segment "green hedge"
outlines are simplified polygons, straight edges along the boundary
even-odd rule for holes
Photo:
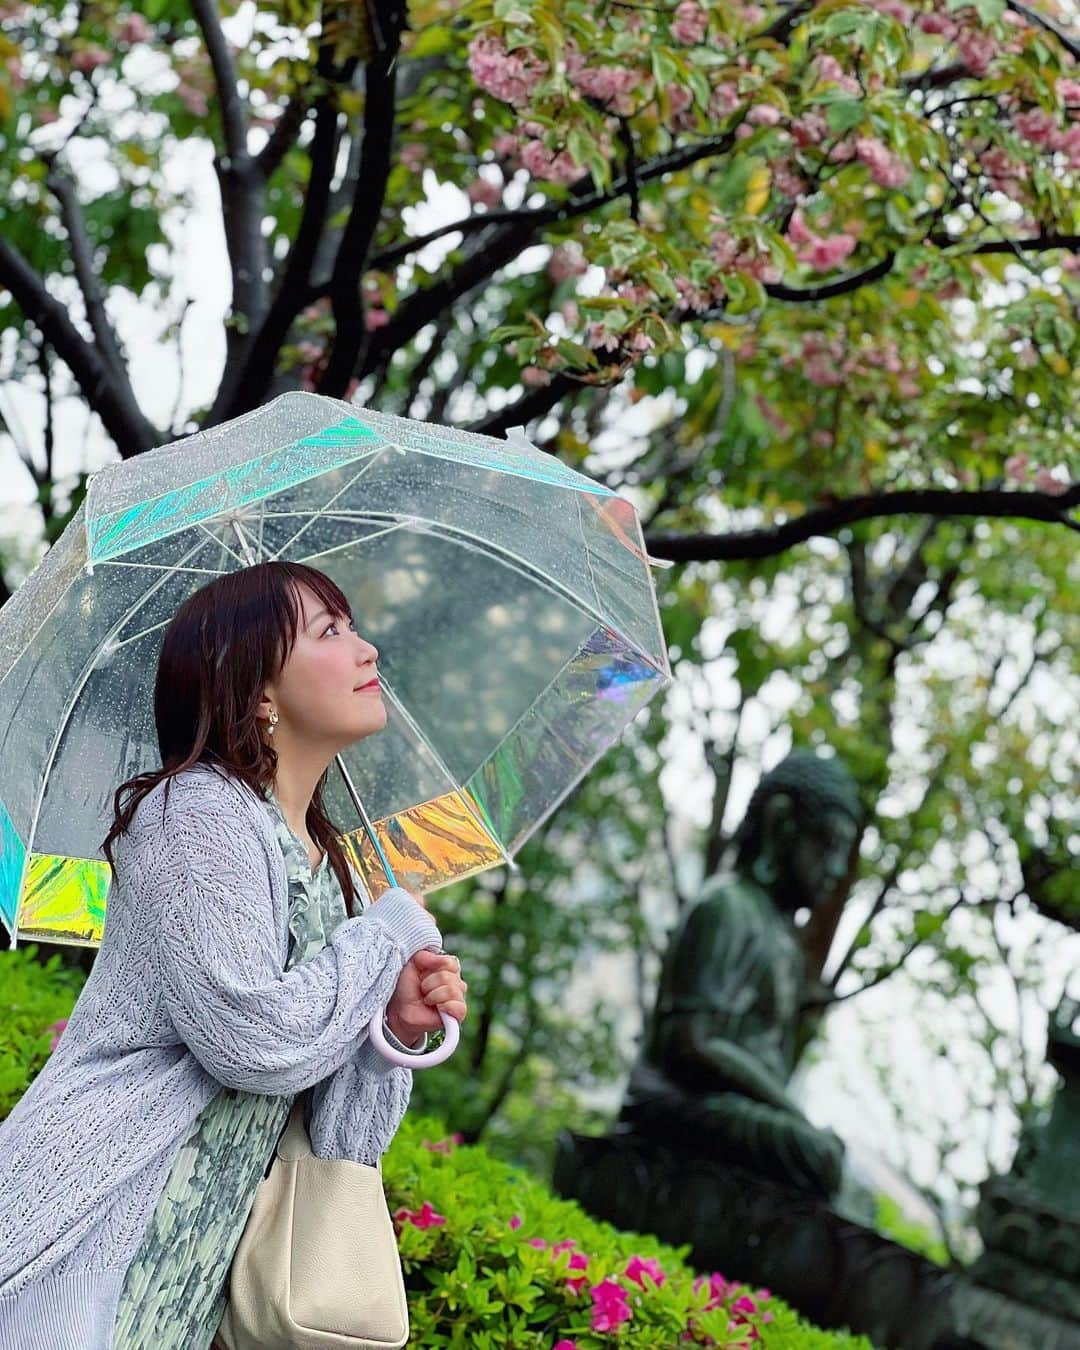
[[[29,945],[0,953],[0,1119],[5,1118],[48,1057],[58,1029],[52,1025],[67,1018],[85,981],[84,972],[63,965],[60,955],[54,951],[44,963],[35,959],[36,945]]]
[[[740,1350],[873,1350],[867,1340],[810,1327],[771,1294],[727,1282],[719,1274],[697,1275],[686,1263],[687,1248],[671,1248],[651,1236],[626,1233],[589,1217],[576,1203],[558,1198],[533,1175],[493,1157],[481,1146],[466,1147],[440,1136],[444,1128],[436,1119],[408,1114],[382,1164],[388,1202],[395,1219],[408,1287],[413,1346],[454,1350],[675,1350],[699,1345]],[[57,1021],[68,1016],[85,976],[63,966],[55,955],[42,965],[29,947],[0,954],[0,1119],[6,1114],[48,1057]]]

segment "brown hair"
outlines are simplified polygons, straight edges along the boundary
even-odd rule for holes
[[[198,762],[222,766],[257,792],[274,783],[278,753],[261,737],[257,710],[264,684],[278,675],[296,642],[300,619],[299,581],[307,584],[334,618],[353,620],[346,595],[327,575],[303,563],[268,561],[225,574],[187,597],[164,631],[154,687],[154,713],[162,767],[143,772],[119,785],[114,796],[114,821],[101,847],[115,876],[112,842],[128,828],[138,804],[159,781],[170,779]],[[325,851],[339,881],[348,914],[355,914],[357,894],[337,831],[325,813],[321,797],[328,773],[324,772],[313,793],[305,820],[308,833]]]

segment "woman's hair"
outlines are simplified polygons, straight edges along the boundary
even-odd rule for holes
[[[278,675],[294,646],[301,618],[297,582],[306,584],[335,618],[352,620],[350,603],[337,585],[323,573],[299,562],[267,561],[220,576],[188,597],[165,628],[155,680],[154,713],[162,767],[143,772],[119,785],[114,796],[114,821],[101,847],[115,876],[112,842],[127,830],[139,802],[162,780],[170,779],[198,762],[219,764],[257,791],[274,783],[278,754],[261,736],[257,712],[264,684]],[[305,823],[310,836],[325,850],[339,880],[348,914],[354,914],[357,895],[343,848],[322,804],[325,771],[313,792]]]

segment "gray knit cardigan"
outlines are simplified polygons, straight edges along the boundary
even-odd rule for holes
[[[368,1042],[367,1025],[390,997],[405,963],[421,948],[441,949],[441,936],[431,916],[406,891],[394,887],[357,917],[343,921],[317,956],[286,971],[288,885],[285,865],[266,806],[238,777],[201,763],[155,786],[139,804],[127,832],[116,841],[116,871],[101,948],[58,1047],[0,1129],[0,1348],[6,1350],[108,1350],[126,1267],[137,1249],[187,1127],[223,1085],[250,1092],[289,1095],[313,1086],[310,1133],[315,1154],[370,1162],[388,1147],[409,1101],[412,1071],[390,1065]]]

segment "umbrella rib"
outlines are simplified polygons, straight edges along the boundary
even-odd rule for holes
[[[247,565],[244,559],[239,556],[230,546],[225,540],[223,536],[218,536],[212,531],[208,529],[203,521],[196,522],[197,527],[205,533],[213,542],[217,544],[235,560],[241,568]]]
[[[148,588],[138,600],[123,614],[86,662],[60,718],[44,767],[25,847],[23,867],[16,893],[16,910],[12,937],[17,939],[21,898],[27,874],[44,796],[49,782],[50,771],[60,743],[82,692],[94,669],[104,647],[124,625],[168,580],[167,573]],[[205,547],[206,541],[201,539],[181,560],[181,564]]]
[[[191,567],[184,567],[178,564],[158,564],[141,562],[125,561],[118,559],[107,559],[97,564],[98,567],[109,567],[136,568],[174,573],[183,571],[201,575],[218,576],[225,575],[220,569],[215,569]]]
[[[302,534],[314,524],[341,495],[347,491],[365,474],[375,465],[380,457],[391,448],[398,448],[388,443],[370,454],[357,472],[332,496],[322,506],[311,512],[305,524],[272,555],[272,560],[277,560],[287,549],[291,547]]]

